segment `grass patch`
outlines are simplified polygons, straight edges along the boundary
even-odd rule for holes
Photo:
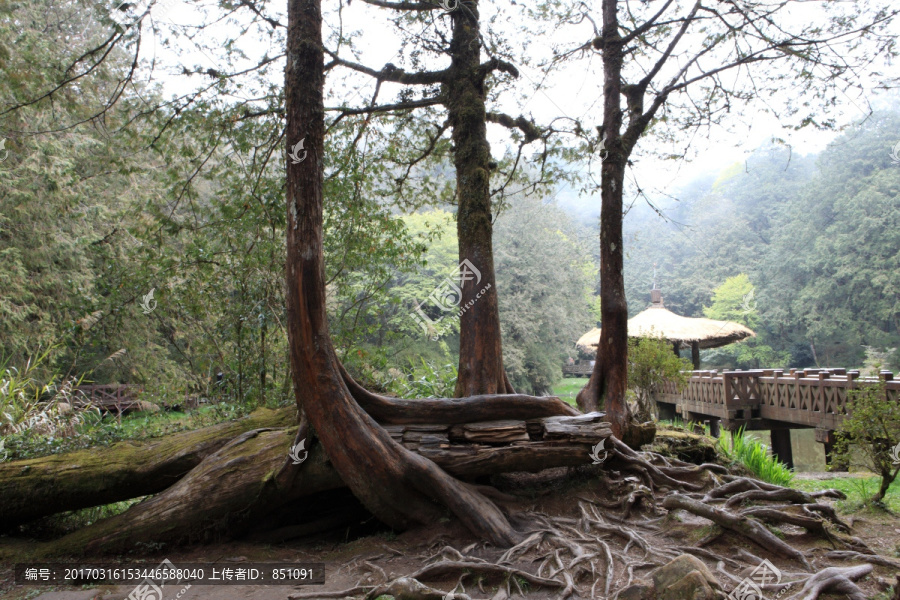
[[[857,477],[838,477],[820,480],[798,479],[794,481],[792,487],[804,491],[810,492],[833,488],[844,492],[847,496],[847,500],[838,502],[839,508],[845,512],[854,512],[871,507],[869,500],[877,491],[880,483],[880,477],[873,475],[866,475]],[[884,505],[893,512],[900,512],[900,479],[894,481],[888,490],[884,500]]]
[[[553,395],[558,397],[571,405],[576,406],[575,397],[587,383],[590,378],[564,378],[562,381],[553,387]]]
[[[769,483],[784,486],[790,486],[794,478],[794,472],[780,461],[773,457],[767,446],[754,437],[745,434],[742,428],[735,432],[723,431],[719,437],[718,448],[729,460],[742,464],[758,478]]]

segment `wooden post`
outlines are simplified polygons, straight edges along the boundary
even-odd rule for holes
[[[837,440],[835,431],[824,429],[816,428],[815,433],[816,441],[822,443],[824,449],[826,466],[829,466],[831,471],[838,472],[844,472],[848,471],[848,465],[843,462],[835,462],[833,454],[834,450],[834,446]]]
[[[717,417],[710,417],[709,420],[710,431],[710,435],[715,438],[718,438],[720,434],[720,419]]]
[[[700,370],[700,354],[699,341],[692,341],[691,344],[691,356],[694,370]]]
[[[772,450],[773,455],[792,469],[794,468],[791,445],[791,440],[790,429],[771,429]]]
[[[679,347],[680,343],[678,342],[673,342],[673,348],[675,356],[680,357],[680,349]]]

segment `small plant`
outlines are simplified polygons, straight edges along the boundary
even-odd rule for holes
[[[690,361],[675,356],[669,343],[661,338],[649,337],[629,339],[628,358],[628,386],[634,393],[637,406],[636,417],[641,421],[651,420],[655,415],[655,403],[651,398],[652,394],[658,391],[660,386],[667,381],[674,382],[679,391],[687,383],[688,373],[692,368]]]
[[[863,468],[881,477],[880,487],[868,500],[881,504],[890,486],[900,473],[900,407],[897,401],[887,401],[887,392],[885,384],[882,380],[875,384],[864,385],[857,389],[848,391],[847,417],[842,424],[834,452],[835,459],[844,464]]]
[[[745,435],[744,429],[740,428],[734,433],[723,431],[719,437],[718,448],[729,460],[743,465],[761,480],[778,485],[787,486],[792,483],[794,476],[793,471],[784,464],[771,455],[767,446],[756,439]]]
[[[386,390],[400,397],[409,398],[442,398],[453,397],[458,375],[456,366],[452,364],[439,365],[421,358],[421,365],[412,365],[405,372],[395,369],[389,371],[389,381],[385,382],[384,386]]]
[[[4,361],[0,368],[0,433],[7,436],[24,433],[51,438],[72,437],[76,432],[76,428],[84,422],[89,412],[97,410],[89,406],[75,407],[74,402],[77,386],[81,383],[80,379],[69,377],[59,380],[53,376],[45,383],[41,383],[37,378],[37,373],[40,366],[47,358],[52,349],[28,360],[21,370],[13,366],[8,366],[8,361]],[[0,458],[5,453],[0,451]]]

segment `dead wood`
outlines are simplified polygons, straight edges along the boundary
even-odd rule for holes
[[[260,428],[290,426],[297,422],[297,408],[291,407],[277,410],[260,409],[243,419],[145,441],[123,441],[101,449],[93,448],[29,459],[0,463],[0,485],[4,489],[0,499],[0,530],[58,512],[102,505],[157,493],[171,486],[203,460],[244,432]]]
[[[210,533],[241,535],[250,519],[268,515],[279,506],[324,492],[344,487],[344,482],[325,455],[323,446],[312,440],[305,425],[295,429],[257,430],[240,436],[206,459],[175,485],[120,515],[99,522],[50,544],[46,552],[113,552],[127,549],[137,542],[178,542],[199,539]],[[564,443],[561,439],[543,440],[543,421],[528,423],[536,440],[504,446],[445,442],[430,444],[423,439],[408,444],[416,447],[417,458],[458,477],[475,477],[499,472],[538,471],[551,467],[590,464],[590,446],[608,438],[609,431],[601,420],[593,424],[596,438],[585,437],[588,430],[582,422],[579,435],[588,440],[581,443]],[[319,530],[330,523],[337,523],[340,516],[313,514],[308,521],[277,528],[270,534],[279,540]],[[298,442],[298,436],[307,440],[308,458],[298,466],[286,463],[289,448]],[[457,481],[454,498],[481,496],[484,488]],[[499,444],[510,423],[495,427],[490,423],[483,423],[482,432],[500,432],[494,442]],[[408,426],[436,431],[450,426]],[[497,499],[509,499],[491,489],[489,494]]]

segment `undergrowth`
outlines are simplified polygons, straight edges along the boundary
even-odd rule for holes
[[[188,413],[177,412],[137,413],[125,415],[120,419],[95,413],[88,414],[73,429],[70,435],[64,436],[46,435],[39,431],[28,429],[5,437],[0,452],[0,461],[31,458],[92,447],[111,445],[120,441],[149,439],[183,431],[192,430],[239,418],[249,414],[254,407],[241,404],[220,403],[203,407]]]
[[[734,432],[722,431],[718,441],[718,448],[727,459],[743,465],[762,481],[783,486],[791,486],[795,475],[792,470],[772,455],[768,447],[757,439],[745,434],[743,427]]]
[[[879,486],[880,481],[878,476],[866,474],[862,476],[848,476],[825,479],[799,479],[795,481],[793,487],[805,491],[817,491],[830,488],[838,489],[846,494],[847,499],[838,502],[838,506],[842,512],[856,512],[869,509],[880,510],[887,509],[893,512],[900,512],[900,480],[894,481],[889,488],[882,503],[873,502],[872,497]]]

